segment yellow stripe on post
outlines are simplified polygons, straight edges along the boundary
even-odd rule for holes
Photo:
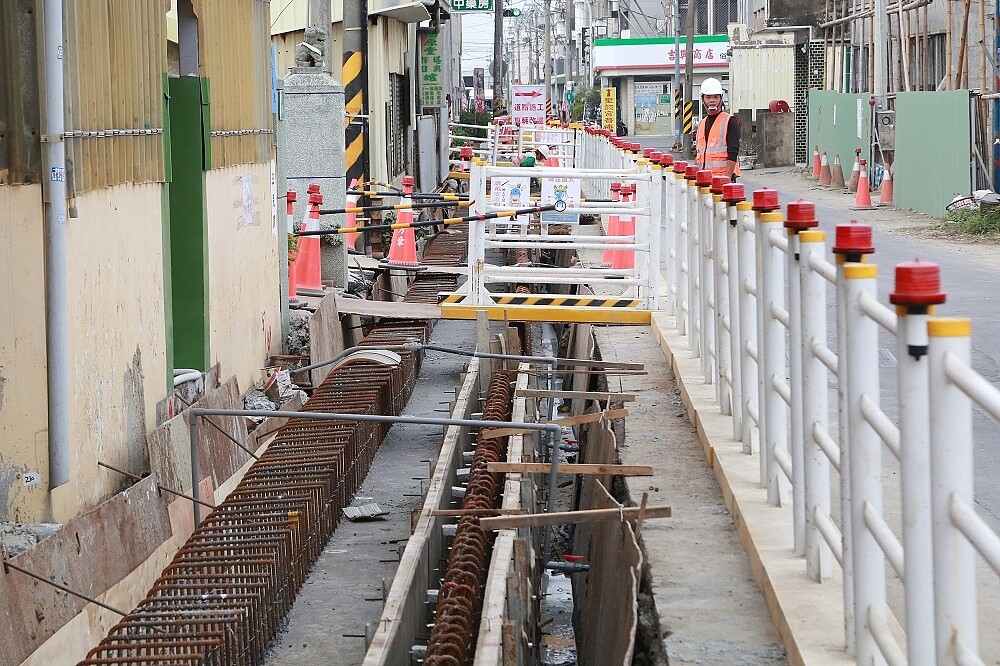
[[[783,217],[782,213],[778,212],[767,212],[760,215],[760,221],[764,223],[778,223],[783,222]]]
[[[445,319],[475,320],[478,312],[486,312],[491,321],[517,321],[579,323],[610,323],[640,325],[650,325],[651,313],[645,310],[631,310],[618,308],[534,306],[501,305],[495,306],[475,306],[440,304],[441,316]]]
[[[799,238],[800,242],[806,243],[825,242],[825,232],[821,230],[809,230],[807,231],[803,231],[799,233]]]
[[[947,317],[935,317],[929,319],[927,324],[929,337],[970,337],[972,332],[971,319],[967,318]]]
[[[850,263],[844,266],[844,276],[848,279],[855,279],[876,278],[878,273],[876,264],[870,264]]]

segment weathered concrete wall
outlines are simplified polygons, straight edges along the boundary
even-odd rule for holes
[[[773,113],[758,109],[756,125],[757,130],[756,135],[758,146],[758,164],[765,167],[794,166],[795,136],[795,115],[791,113]]]
[[[75,199],[79,216],[68,223],[69,273],[70,371],[74,400],[71,410],[72,480],[52,492],[53,518],[60,523],[96,505],[126,485],[125,479],[96,466],[98,459],[136,474],[146,469],[145,435],[155,422],[155,403],[166,393],[166,353],[163,266],[161,188],[160,184],[120,186],[89,192]]]
[[[806,25],[817,26],[824,10],[823,4],[812,0],[770,0],[770,10],[769,23],[773,25],[790,25],[801,26]]]
[[[23,472],[36,471],[47,475],[48,459],[45,347],[44,283],[40,274],[43,264],[41,186],[0,186],[0,518],[25,522],[40,522],[48,518],[48,496],[46,483],[26,487]]]
[[[236,375],[239,385],[245,391],[258,380],[269,354],[280,352],[281,330],[279,304],[278,227],[272,225],[270,172],[268,164],[245,164],[208,172],[206,176],[209,267],[210,358],[212,363],[221,362],[223,376]]]

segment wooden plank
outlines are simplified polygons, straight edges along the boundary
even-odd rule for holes
[[[611,410],[571,417],[566,417],[544,422],[544,423],[565,426],[577,425],[587,423],[613,420],[627,417],[629,413],[625,408],[621,409]]]
[[[388,270],[390,267],[378,260],[364,255],[350,255],[348,259],[352,266],[367,270]],[[454,275],[466,275],[469,269],[465,266],[448,266],[428,265],[426,266],[420,266],[421,273],[432,273]]]
[[[653,470],[652,466],[636,465],[571,464],[559,464],[557,472],[568,474],[597,475],[648,476],[653,476]],[[533,463],[489,462],[487,471],[495,473],[551,473],[551,465],[547,463]]]
[[[569,367],[576,366],[592,368],[642,370],[646,367],[641,363],[626,363],[602,361],[583,359],[570,359],[560,358],[556,364],[560,367]]]
[[[438,319],[442,316],[440,309],[436,304],[418,303],[410,303],[366,300],[345,298],[340,298],[335,300],[337,309],[341,314],[352,314],[401,319]]]
[[[426,514],[430,516],[441,516],[458,517],[467,515],[478,516],[513,515],[520,515],[525,512],[521,509],[431,509]]]
[[[539,389],[523,389],[516,392],[516,397],[559,397],[573,399],[609,400],[618,400],[628,402],[636,400],[636,394],[609,392],[575,391],[547,390]]]
[[[640,507],[629,507],[618,509],[599,509],[580,511],[558,512],[512,516],[489,517],[480,519],[480,526],[485,530],[497,530],[502,529],[556,525],[592,523],[617,519],[632,519],[637,518],[640,512]],[[645,507],[643,514],[644,519],[671,517],[672,511],[670,506]]]

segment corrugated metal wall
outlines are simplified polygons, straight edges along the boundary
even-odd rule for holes
[[[211,131],[212,169],[246,163],[269,161],[272,157],[273,133],[270,98],[270,3],[263,0],[229,0],[223,3],[212,0],[195,0],[194,7],[199,20],[199,34],[202,76],[209,78],[211,89]]]
[[[162,75],[166,70],[166,25],[162,0],[89,0],[65,3],[65,72],[67,159],[71,161],[71,194],[126,183],[162,182],[164,178],[163,101]]]
[[[970,150],[970,102],[968,90],[898,93],[895,106],[896,162],[893,172],[895,205],[937,216],[943,215],[947,204],[957,195],[971,195]]]
[[[845,175],[848,179],[853,165],[856,148],[862,148],[862,158],[867,158],[870,142],[871,108],[869,104],[869,93],[858,94],[842,93],[819,90],[810,90],[808,102],[809,106],[809,136],[807,164],[811,164],[814,147],[818,146],[820,153],[827,151],[831,165],[835,155],[839,154]]]
[[[794,101],[794,45],[763,45],[759,47],[733,47],[730,65],[730,89],[731,93],[730,108],[734,110],[748,109],[752,110],[765,109],[772,100],[784,100],[792,105]]]

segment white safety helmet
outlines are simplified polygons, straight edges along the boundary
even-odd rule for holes
[[[700,91],[701,95],[723,95],[723,88],[720,81],[715,78],[708,78],[701,84]]]
[[[541,155],[543,159],[548,159],[550,156],[550,148],[545,145],[540,145],[536,147],[536,151]]]

